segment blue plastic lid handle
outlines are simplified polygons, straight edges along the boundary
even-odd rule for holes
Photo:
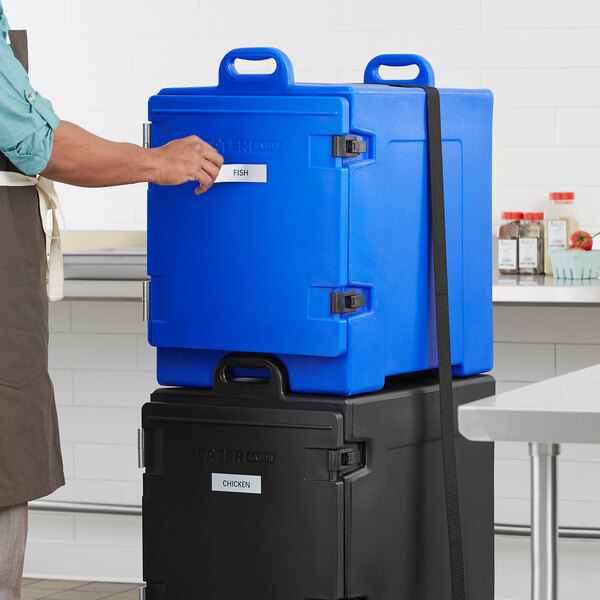
[[[421,56],[412,54],[384,54],[374,57],[368,64],[365,70],[364,77],[364,83],[387,84],[403,84],[434,87],[435,83],[433,68],[427,60]],[[418,76],[411,80],[385,80],[380,77],[378,69],[382,66],[411,66],[416,65],[419,69]]]
[[[277,90],[286,89],[294,85],[293,67],[289,58],[281,51],[275,48],[263,47],[255,48],[240,48],[232,50],[225,55],[220,64],[219,71],[219,88],[226,90],[242,89]],[[276,63],[276,69],[270,74],[242,74],[237,71],[234,64],[236,59],[259,61],[270,59],[274,59]]]

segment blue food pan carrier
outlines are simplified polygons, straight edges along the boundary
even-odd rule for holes
[[[148,273],[150,277],[149,342],[157,348],[159,384],[212,388],[214,368],[223,356],[232,352],[265,353],[278,357],[287,368],[292,391],[347,395],[382,389],[386,376],[434,369],[437,359],[428,196],[427,123],[424,90],[417,87],[395,87],[389,84],[435,85],[431,65],[416,55],[381,55],[367,65],[364,84],[295,84],[292,65],[284,53],[274,48],[247,48],[230,51],[221,62],[217,87],[164,89],[148,100],[152,148],[188,135],[199,135],[225,157],[221,178],[205,195],[195,195],[196,181],[172,187],[150,184],[148,192]],[[488,371],[492,367],[491,236],[491,175],[492,93],[486,90],[440,89],[452,360],[455,377]],[[411,81],[383,81],[378,70],[380,66],[418,65],[418,77]],[[256,61],[272,58],[277,65],[271,74],[240,74],[235,65],[237,58]]]

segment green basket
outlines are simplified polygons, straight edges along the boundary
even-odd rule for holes
[[[554,277],[561,279],[597,279],[600,275],[600,250],[592,250],[588,251],[576,250],[549,250]]]

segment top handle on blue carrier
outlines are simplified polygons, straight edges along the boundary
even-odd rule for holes
[[[253,90],[262,91],[276,91],[290,88],[294,83],[293,67],[289,58],[281,51],[275,48],[263,47],[257,48],[241,48],[232,50],[225,55],[220,64],[219,71],[219,88],[226,91],[242,90],[247,91]],[[240,74],[235,67],[236,59],[259,61],[274,59],[276,63],[276,68],[271,74]]]
[[[435,82],[433,69],[430,63],[424,58],[418,55],[412,54],[384,54],[375,57],[369,62],[365,69],[364,78],[364,83],[373,84],[399,84],[432,87],[435,87]],[[382,79],[379,73],[380,66],[391,66],[398,67],[411,66],[415,65],[419,68],[419,73],[414,79],[408,80],[388,80]]]

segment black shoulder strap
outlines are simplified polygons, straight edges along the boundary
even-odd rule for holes
[[[439,91],[433,87],[390,84],[399,87],[422,87],[426,95],[427,128],[428,134],[429,196],[429,207],[433,249],[436,318],[440,400],[441,439],[450,557],[452,600],[465,600],[466,596],[459,497],[455,445],[455,417],[453,396],[447,270],[445,218],[442,152],[441,119]]]

